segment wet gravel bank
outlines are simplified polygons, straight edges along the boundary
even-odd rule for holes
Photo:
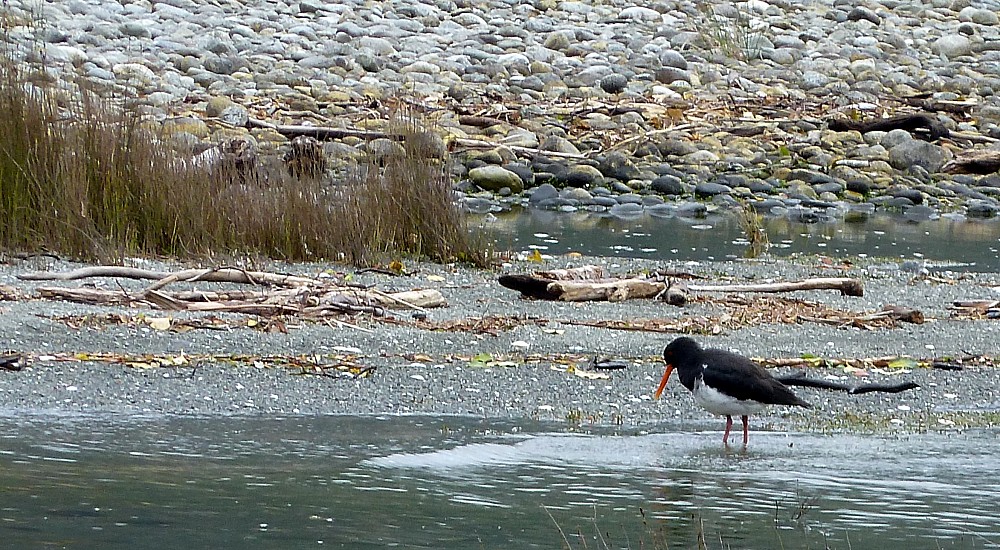
[[[651,301],[573,304],[526,300],[495,283],[497,273],[421,264],[411,276],[393,277],[366,272],[355,279],[390,291],[432,286],[441,290],[450,306],[430,311],[429,320],[440,321],[512,315],[548,321],[524,324],[492,334],[430,330],[358,317],[349,320],[362,329],[286,320],[288,333],[267,333],[247,328],[166,332],[138,323],[70,328],[57,317],[112,313],[158,317],[164,313],[141,308],[109,308],[23,298],[0,303],[0,347],[31,356],[31,365],[20,372],[0,371],[0,407],[7,416],[41,411],[220,415],[291,414],[455,414],[494,418],[532,418],[588,424],[646,427],[679,421],[693,427],[717,428],[719,420],[696,408],[687,392],[675,382],[659,403],[650,398],[663,367],[657,356],[673,335],[594,328],[558,322],[564,320],[674,319],[723,313],[714,306],[694,303],[682,310]],[[1000,274],[944,272],[919,277],[894,265],[862,265],[843,270],[785,261],[670,264],[593,258],[572,263],[603,262],[617,275],[653,268],[678,268],[719,281],[758,282],[817,276],[852,276],[864,279],[864,298],[842,297],[826,290],[791,294],[853,312],[872,312],[889,302],[922,309],[929,322],[880,330],[844,329],[814,323],[767,325],[696,337],[706,345],[731,348],[757,357],[796,357],[806,353],[831,359],[907,355],[918,359],[998,354],[1000,320],[951,320],[947,307],[955,299],[998,299]],[[870,369],[865,377],[836,368],[812,368],[809,376],[834,378],[849,383],[915,381],[923,387],[899,394],[850,395],[800,387],[797,392],[816,406],[811,410],[771,410],[754,425],[823,431],[914,431],[993,426],[1000,418],[1000,370],[969,366],[961,371]],[[213,361],[205,356],[238,354],[294,356],[316,354],[326,358],[349,358],[359,367],[375,367],[368,377],[295,375],[298,370],[263,361]],[[102,361],[66,360],[79,353],[177,357],[184,354],[188,363],[172,367],[143,368]],[[66,270],[67,264],[40,265],[37,261],[3,266],[0,282],[29,297],[40,284],[16,280],[14,275],[37,269]],[[569,365],[585,365],[596,356],[626,360],[629,367],[589,379],[567,371]],[[315,274],[330,266],[274,265],[272,270]],[[539,264],[517,264],[502,269],[509,272],[532,272]],[[476,354],[488,354],[495,363],[484,366],[469,362]],[[96,281],[106,288],[117,288],[118,281]],[[125,288],[145,286],[132,281],[119,281]],[[566,261],[552,261],[543,267],[565,267]],[[61,283],[77,287],[93,281]],[[233,321],[247,317],[221,315]]]

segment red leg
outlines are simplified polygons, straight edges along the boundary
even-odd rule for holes
[[[748,443],[748,418],[747,414],[742,416],[743,432],[743,444],[745,448]]]
[[[725,445],[728,445],[728,436],[730,432],[733,421],[731,416],[727,415],[727,423],[723,441]]]

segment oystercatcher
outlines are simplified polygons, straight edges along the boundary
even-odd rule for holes
[[[809,403],[800,399],[759,365],[747,358],[728,351],[710,348],[703,349],[691,338],[679,337],[666,346],[663,353],[667,368],[655,393],[655,398],[659,398],[672,372],[676,368],[682,384],[692,392],[696,403],[711,413],[727,416],[727,425],[723,440],[727,446],[732,423],[732,415],[741,415],[743,427],[743,446],[748,444],[748,416],[759,412],[771,404],[811,407]]]

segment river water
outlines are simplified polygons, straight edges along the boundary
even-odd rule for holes
[[[886,436],[754,432],[749,450],[723,447],[717,423],[705,423],[706,432],[679,431],[667,423],[651,431],[585,429],[571,424],[498,422],[462,417],[153,417],[6,413],[0,419],[1,546],[7,548],[503,548],[695,548],[703,536],[707,548],[1000,548],[1000,440],[994,431]]]
[[[661,260],[723,260],[743,257],[748,248],[740,222],[729,212],[711,213],[702,218],[684,217],[668,207],[660,210],[648,209],[619,216],[583,211],[571,212],[525,209],[480,217],[476,220],[499,248],[520,251],[535,249],[544,254],[562,254],[575,251],[592,256],[628,257]],[[1000,219],[968,219],[952,216],[915,219],[902,214],[869,213],[817,216],[809,210],[794,214],[770,215],[761,219],[771,245],[767,253],[779,257],[798,255],[822,255],[838,258],[866,257],[894,262],[936,262],[974,271],[1000,271]]]

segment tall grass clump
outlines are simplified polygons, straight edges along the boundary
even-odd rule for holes
[[[748,243],[744,256],[749,259],[757,258],[766,252],[770,245],[768,237],[763,225],[762,216],[759,215],[750,204],[745,201],[741,201],[736,212],[737,219]]]
[[[204,256],[259,256],[289,260],[345,259],[360,265],[387,254],[414,254],[441,261],[458,260],[485,265],[490,254],[475,247],[462,214],[453,203],[443,161],[422,155],[419,137],[424,134],[413,121],[403,129],[403,154],[380,165],[372,162],[363,179],[332,186],[316,177],[293,178],[277,158],[256,160],[250,166],[214,161],[179,153],[135,112],[83,90],[68,100],[65,92],[28,84],[16,65],[0,61],[0,180],[0,248],[8,250],[44,250],[76,258],[118,261],[129,255]]]
[[[400,136],[402,149],[393,154],[374,156],[349,180],[343,191],[343,200],[336,215],[343,217],[346,231],[342,236],[341,246],[351,263],[368,264],[382,260],[395,252],[402,251],[438,261],[457,261],[482,266],[489,265],[492,254],[491,247],[471,233],[465,215],[454,202],[445,152],[436,150],[432,136],[414,116],[404,114],[394,117],[389,134]]]
[[[726,4],[706,3],[699,8],[702,18],[699,32],[709,50],[720,52],[728,58],[743,61],[748,61],[760,58],[764,46],[767,42],[766,34],[771,28],[766,24],[745,11],[751,9],[745,4],[741,5],[734,3]],[[723,8],[732,7],[732,17],[728,17],[716,12],[717,6]]]

